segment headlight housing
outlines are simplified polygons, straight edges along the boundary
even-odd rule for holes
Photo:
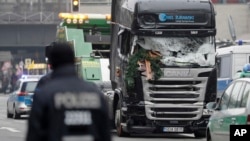
[[[143,28],[155,28],[157,20],[156,15],[150,14],[142,14],[144,15],[140,15],[138,19],[139,26]]]

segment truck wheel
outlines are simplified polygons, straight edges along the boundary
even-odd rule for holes
[[[206,141],[212,141],[209,129],[207,132],[206,139]]]
[[[206,137],[206,132],[204,131],[195,131],[194,134],[195,138],[202,138]]]
[[[121,121],[122,119],[121,110],[120,106],[121,108],[120,104],[120,100],[117,105],[115,116],[115,124],[117,132],[117,135],[120,137],[125,137],[130,135],[128,133],[123,131],[121,123],[123,123]]]
[[[100,82],[95,82],[95,84],[99,87],[102,92],[105,92],[109,90],[112,90],[111,81],[98,81]]]

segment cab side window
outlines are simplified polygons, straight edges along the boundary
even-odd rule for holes
[[[220,102],[219,107],[220,110],[224,110],[227,109],[228,104],[230,97],[231,92],[234,85],[235,84],[231,84],[224,92]]]
[[[247,101],[249,96],[250,90],[250,83],[247,83],[245,89],[243,93],[243,95],[241,99],[240,107],[246,107]]]
[[[237,99],[240,94],[241,92],[242,94],[242,88],[243,82],[236,82],[234,88],[232,89],[232,93],[229,101],[228,108],[236,108]]]

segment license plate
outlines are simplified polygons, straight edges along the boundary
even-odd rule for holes
[[[184,128],[182,127],[164,127],[163,130],[163,132],[184,132]]]

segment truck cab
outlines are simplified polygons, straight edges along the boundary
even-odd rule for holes
[[[113,114],[113,118],[117,131],[118,136],[125,136],[135,133],[194,133],[195,137],[204,137],[207,124],[210,114],[205,107],[206,103],[216,100],[216,85],[217,81],[215,34],[216,36],[215,13],[212,2],[208,0],[193,1],[179,0],[112,0],[112,21],[111,46],[110,69],[110,75],[113,91],[108,93],[110,107]]]

